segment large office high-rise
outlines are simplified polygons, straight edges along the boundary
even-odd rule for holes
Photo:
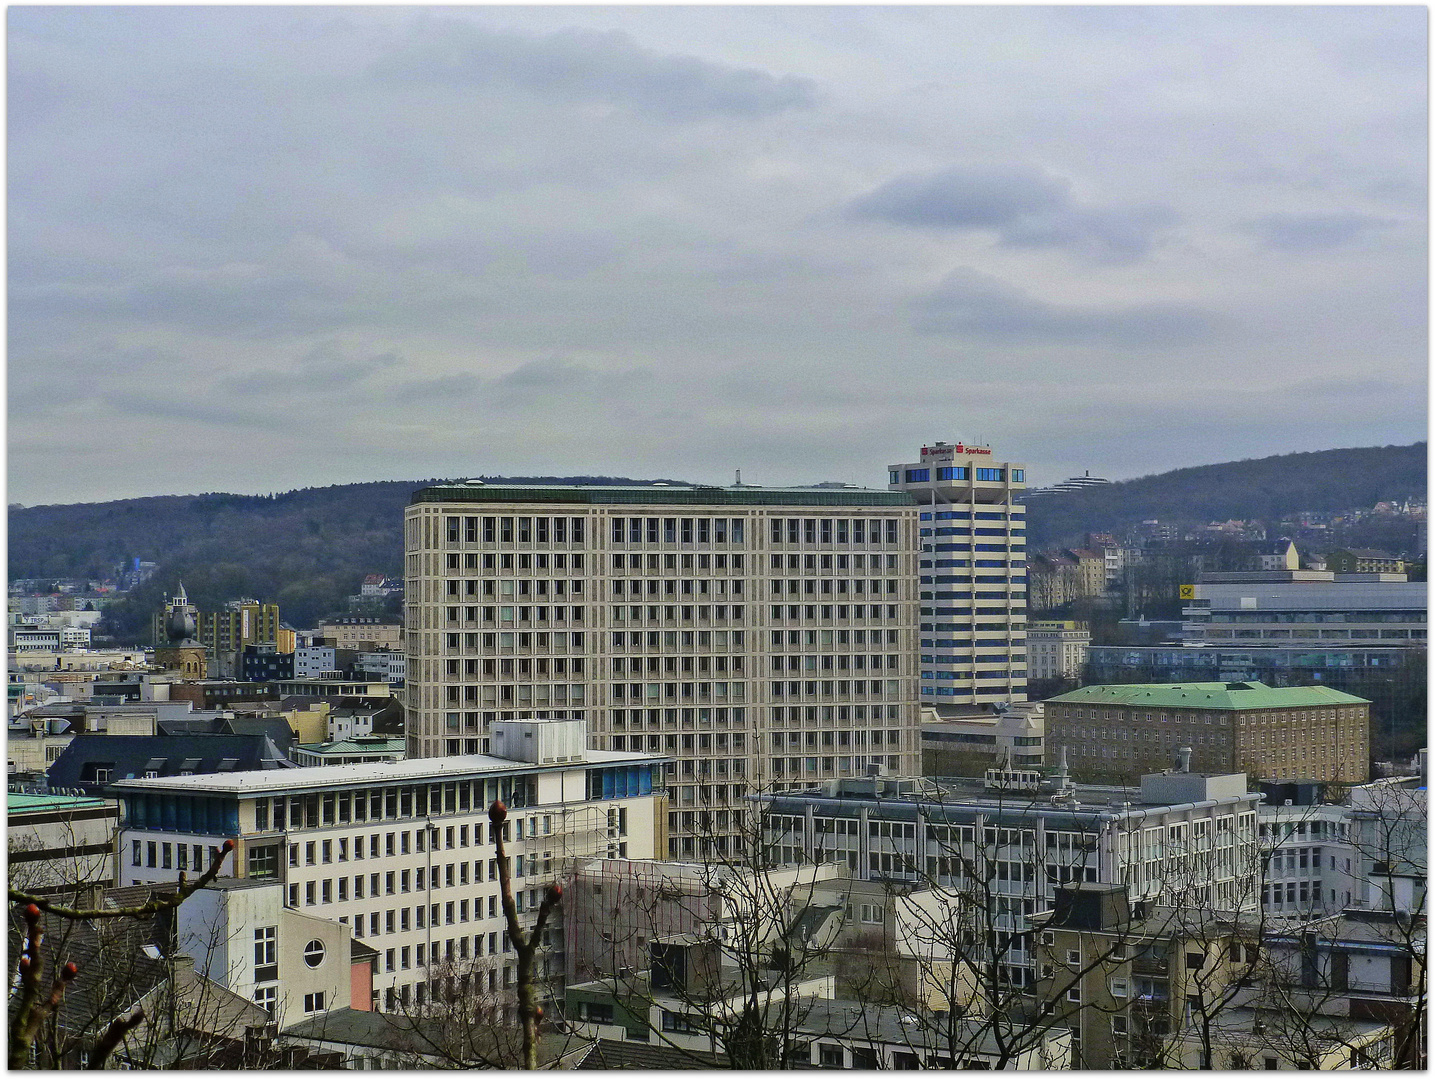
[[[745,795],[865,773],[875,764],[896,774],[920,770],[916,657],[918,510],[910,494],[830,486],[786,489],[690,486],[503,486],[474,483],[422,488],[412,497],[405,520],[409,754],[427,757],[482,752],[491,722],[526,717],[587,720],[595,748],[661,753],[673,759],[668,776],[670,856],[703,855],[702,839],[732,837]]]
[[[995,461],[990,447],[939,442],[921,448],[919,462],[889,465],[889,488],[913,495],[920,507],[920,701],[928,707],[969,707],[1026,700],[1026,555],[1024,507],[1017,501],[1026,482],[1023,465]]]

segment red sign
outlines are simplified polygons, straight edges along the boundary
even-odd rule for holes
[[[961,443],[951,447],[921,447],[921,456],[953,453],[958,454],[992,455],[992,450],[973,446],[965,446]]]

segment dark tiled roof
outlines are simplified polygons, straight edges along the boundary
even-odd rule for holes
[[[409,1016],[343,1008],[317,1015],[286,1028],[283,1033],[286,1038],[319,1041],[353,1047],[362,1047],[436,1060],[442,1064],[456,1064],[460,1058],[475,1064],[511,1055],[516,1048],[494,1049],[504,1041],[502,1035],[495,1044],[489,1029],[471,1020],[434,1016]],[[548,1033],[539,1036],[539,1063],[552,1062],[581,1050],[583,1043],[572,1036]]]
[[[220,771],[221,762],[232,759],[234,764],[223,771],[249,771],[290,766],[283,754],[265,735],[106,735],[84,734],[75,737],[48,770],[47,777],[51,790],[72,789],[98,796],[108,784],[95,782],[91,766],[100,765],[110,768],[109,782],[143,776],[148,771],[156,771],[162,776],[177,776],[183,771],[206,774]]]
[[[707,1070],[727,1067],[723,1056],[705,1052],[680,1049],[658,1042],[651,1043],[605,1040],[599,1040],[574,1068],[583,1071],[618,1070]]]

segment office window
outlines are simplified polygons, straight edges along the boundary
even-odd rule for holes
[[[254,932],[254,963],[256,967],[265,967],[275,965],[277,961],[277,926],[257,928]]]
[[[323,1011],[325,1007],[325,996],[324,992],[316,992],[304,995],[304,1012],[309,1013]]]
[[[277,985],[264,985],[256,988],[254,994],[254,1002],[263,1009],[271,1020],[275,1018],[277,1009]]]

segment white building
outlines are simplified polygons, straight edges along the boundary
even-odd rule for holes
[[[358,653],[356,657],[356,668],[372,675],[383,678],[392,685],[399,686],[404,684],[406,676],[406,652],[385,649],[375,651]]]
[[[31,625],[17,625],[10,628],[10,651],[15,654],[36,653],[56,653],[62,651],[62,630],[58,627],[42,627]]]
[[[264,1009],[281,1028],[309,1016],[335,1009],[355,1007],[366,1010],[373,1007],[372,997],[356,1002],[352,999],[356,984],[372,996],[372,958],[360,958],[362,969],[355,973],[354,928],[333,919],[287,906],[282,883],[273,879],[221,878],[208,887],[198,891],[175,911],[176,950],[194,960],[197,972]]]
[[[234,872],[240,880],[282,884],[286,909],[351,927],[354,936],[380,953],[373,983],[375,1008],[424,1005],[430,968],[456,964],[480,966],[492,990],[512,983],[514,967],[499,905],[494,839],[487,808],[499,798],[508,806],[507,834],[519,911],[535,912],[545,887],[565,875],[575,859],[598,856],[648,858],[656,854],[662,761],[650,755],[588,750],[582,723],[516,720],[495,725],[493,756],[468,755],[392,762],[120,781],[114,786],[122,804],[117,875],[126,885],[171,880],[205,866],[224,838],[238,838]],[[562,935],[555,930],[544,974],[562,972]],[[252,1000],[273,1001],[267,983],[255,975]]]
[[[1003,978],[1022,986],[1031,983],[1033,959],[1023,935],[1033,914],[1051,909],[1058,884],[1083,881],[1126,885],[1134,899],[1252,910],[1258,906],[1255,851],[1259,792],[1247,792],[1245,774],[1214,776],[1178,771],[1143,775],[1140,790],[1068,783],[1063,766],[1055,776],[1045,778],[1040,770],[991,769],[984,780],[889,780],[837,781],[809,791],[779,794],[764,800],[769,809],[767,838],[779,863],[837,862],[867,880],[891,882],[895,887],[936,885],[950,905],[991,904],[985,915],[997,931],[1015,934]],[[979,883],[970,874],[993,870]]]
[[[1271,645],[1350,648],[1358,645],[1425,648],[1428,628],[1427,583],[1406,581],[1402,575],[1336,574],[1329,571],[1272,571],[1266,572],[1204,574],[1184,608],[1186,643],[1236,646]]]
[[[310,645],[296,647],[294,654],[294,678],[318,678],[329,672],[337,671],[337,648],[330,646],[321,646]]]
[[[524,714],[586,719],[593,741],[615,751],[661,752],[670,758],[670,857],[695,855],[699,807],[715,810],[704,836],[730,837],[737,824],[730,816],[750,791],[863,773],[873,761],[900,773],[919,769],[916,652],[916,506],[906,493],[845,488],[491,486],[475,483],[418,490],[405,516],[409,756],[428,757],[479,752],[493,722]]]
[[[1025,467],[995,460],[989,447],[940,443],[922,447],[919,462],[889,466],[889,488],[913,495],[921,508],[920,605],[921,700],[925,704],[976,705],[1026,699],[1026,551],[1024,507],[1017,501],[1025,484]]]
[[[1028,665],[1028,677],[1033,680],[1067,679],[1079,677],[1085,665],[1091,638],[1090,632],[1085,624],[1072,621],[1039,621],[1028,623],[1026,637]]]
[[[1364,902],[1363,864],[1351,832],[1350,807],[1330,804],[1300,804],[1283,801],[1261,805],[1259,816],[1260,842],[1266,863],[1262,884],[1262,909],[1267,915],[1298,919],[1333,915]]]
[[[986,768],[1004,764],[1018,768],[1041,767],[1044,763],[1044,705],[1039,702],[1021,702],[1008,707],[999,705],[983,711],[923,708],[923,776],[973,776],[970,766],[980,762],[977,773],[983,773]]]

